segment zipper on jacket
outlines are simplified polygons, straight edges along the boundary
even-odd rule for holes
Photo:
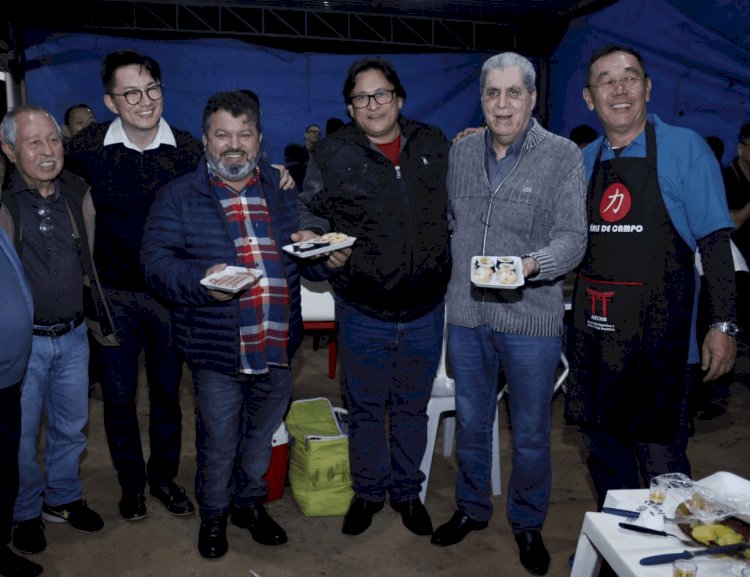
[[[401,172],[400,165],[397,164],[393,167],[395,168],[396,176],[397,179],[401,179]]]

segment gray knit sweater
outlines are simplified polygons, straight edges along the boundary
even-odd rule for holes
[[[450,153],[448,184],[453,266],[447,296],[447,322],[466,327],[488,326],[497,331],[534,336],[554,336],[562,334],[564,310],[562,283],[564,275],[578,265],[585,252],[587,240],[586,204],[583,157],[573,142],[545,130],[533,119],[515,167],[496,190],[491,190],[484,163],[486,145],[484,132],[475,133],[454,144]],[[503,256],[532,256],[539,262],[542,271],[517,289],[478,288],[470,280],[471,257],[476,255]]]

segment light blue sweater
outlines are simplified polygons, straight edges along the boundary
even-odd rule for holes
[[[453,268],[447,296],[447,322],[465,327],[488,326],[497,331],[534,336],[556,336],[562,334],[564,310],[562,283],[564,275],[579,264],[585,252],[587,240],[586,201],[583,159],[579,148],[572,142],[545,130],[534,119],[516,164],[497,190],[491,190],[484,163],[486,148],[484,133],[478,132],[454,144],[450,153],[448,183]],[[503,256],[531,256],[539,262],[542,271],[517,289],[486,289],[473,286],[470,279],[471,258],[476,255]]]

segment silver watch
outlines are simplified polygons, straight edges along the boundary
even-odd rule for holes
[[[740,333],[740,329],[736,323],[731,321],[726,321],[722,322],[716,322],[709,325],[709,329],[713,329],[721,332],[731,337],[735,337]]]

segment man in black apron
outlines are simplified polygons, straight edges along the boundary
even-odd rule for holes
[[[731,371],[736,354],[733,268],[728,238],[732,225],[727,212],[719,167],[710,149],[697,133],[665,124],[656,116],[645,113],[652,86],[640,56],[628,48],[608,47],[594,54],[589,64],[584,98],[590,110],[596,111],[606,135],[584,151],[589,177],[588,206],[589,244],[576,281],[569,345],[570,373],[567,386],[566,409],[568,421],[579,424],[588,450],[588,464],[601,508],[608,489],[637,488],[654,476],[668,472],[691,473],[685,451],[687,442],[685,412],[689,388],[698,373],[699,357],[693,331],[696,287],[694,264],[695,246],[700,250],[710,292],[712,325],[703,343],[700,359],[704,382]]]

